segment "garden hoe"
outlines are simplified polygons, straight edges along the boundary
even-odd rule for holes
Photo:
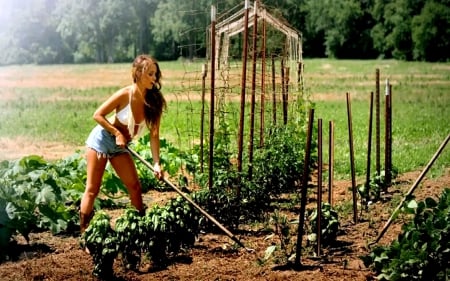
[[[235,242],[240,246],[246,250],[246,251],[254,253],[255,251],[254,249],[248,248],[235,236],[226,228],[219,222],[198,205],[190,198],[185,194],[177,187],[175,185],[165,178],[161,178],[165,183],[171,187],[198,210],[207,218],[211,221],[217,226]],[[130,148],[127,148],[130,153],[138,159],[146,166],[151,170],[153,171],[153,168],[150,163],[143,158],[136,152]]]

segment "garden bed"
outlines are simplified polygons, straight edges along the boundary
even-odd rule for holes
[[[373,241],[391,214],[387,212],[393,209],[401,194],[405,194],[421,171],[403,174],[397,177],[397,184],[391,188],[389,194],[384,195],[385,201],[378,202],[371,206],[369,212],[363,212],[359,224],[354,224],[352,220],[352,212],[343,212],[344,216],[340,218],[341,227],[336,245],[324,249],[324,255],[318,258],[305,253],[301,256],[302,268],[294,269],[278,264],[272,259],[262,262],[267,248],[274,243],[279,244],[274,237],[268,238],[270,233],[260,226],[241,226],[242,231],[233,231],[246,246],[255,250],[255,252],[248,252],[241,248],[237,248],[229,237],[220,233],[209,233],[200,235],[193,248],[179,254],[171,260],[167,268],[157,270],[144,263],[139,272],[125,270],[118,259],[114,265],[115,280],[275,280],[372,280],[374,275],[363,264],[359,256],[368,254],[368,242]],[[55,236],[48,232],[30,234],[29,245],[20,236],[16,236],[17,244],[12,250],[11,260],[0,264],[0,279],[5,281],[38,280],[97,280],[92,274],[93,266],[92,257],[79,248],[79,237],[60,235]],[[447,170],[445,174],[435,179],[424,179],[420,187],[415,190],[416,199],[420,200],[430,196],[437,198],[444,188],[450,186],[450,171]],[[351,200],[350,181],[343,180],[335,183],[334,196],[335,206]],[[399,217],[383,237],[379,244],[388,244],[396,238],[407,217]],[[144,196],[148,205],[163,203],[175,193],[151,191]],[[123,210],[106,210],[113,219],[121,215]],[[314,194],[311,194],[310,205],[314,205]],[[295,216],[292,212],[289,216]]]

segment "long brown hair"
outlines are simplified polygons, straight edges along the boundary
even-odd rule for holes
[[[166,102],[162,94],[161,89],[161,80],[162,74],[159,65],[155,59],[147,55],[140,55],[135,58],[132,67],[132,74],[133,82],[137,82],[139,78],[138,73],[143,73],[151,64],[155,65],[157,70],[155,75],[156,79],[152,89],[146,89],[145,98],[145,106],[144,111],[146,123],[149,128],[154,124],[160,120],[163,110],[167,108]]]

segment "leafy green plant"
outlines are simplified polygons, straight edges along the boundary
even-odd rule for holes
[[[381,192],[388,188],[386,181],[386,171],[382,170],[384,171],[380,171],[380,174],[376,173],[369,181],[364,184],[358,185],[357,190],[361,198],[362,205],[367,207],[371,203],[377,202],[381,196]],[[398,173],[397,169],[393,168],[391,171],[391,179],[395,179]]]
[[[81,242],[89,249],[95,264],[93,275],[104,277],[108,272],[112,272],[111,265],[116,257],[120,257],[124,266],[128,269],[138,270],[143,258],[148,258],[157,267],[165,267],[170,257],[179,253],[182,249],[192,247],[199,232],[200,217],[198,212],[192,208],[188,202],[181,197],[170,200],[165,206],[154,205],[144,215],[132,208],[127,208],[123,214],[116,220],[115,227],[111,227],[109,216],[103,210],[97,213],[81,238]]]
[[[118,254],[120,245],[115,231],[111,228],[110,221],[110,217],[103,211],[97,211],[88,227],[82,236],[82,242],[89,252],[93,259],[94,265],[93,275],[107,280],[112,276],[113,270],[112,268],[114,261]]]
[[[176,255],[184,248],[188,248],[192,247],[199,232],[199,213],[193,209],[188,202],[181,197],[178,197],[169,201],[165,206],[161,207],[156,205],[149,209],[143,218],[145,222],[146,232],[143,238],[146,242],[144,250],[147,255],[156,266],[165,266],[170,255]]]
[[[6,211],[6,207],[7,203],[6,199],[0,198],[0,248],[3,249],[7,249],[7,247],[15,230],[15,229],[11,228],[10,223],[10,219]],[[0,262],[6,255],[5,251],[1,251],[0,254]]]
[[[166,139],[162,138],[160,141],[160,161],[164,170],[171,178],[175,178],[179,185],[185,187],[188,183],[184,173],[194,174],[198,164],[198,159],[195,154],[183,152],[176,147]],[[169,188],[156,178],[153,173],[144,163],[136,162],[137,171],[142,184],[143,192],[145,192],[151,189],[155,189],[163,191]],[[136,142],[132,147],[143,158],[151,163],[153,162],[149,142],[149,135],[145,135]]]
[[[146,231],[146,228],[142,219],[141,221],[141,216],[137,210],[129,208],[125,210],[124,214],[117,219],[115,225],[115,229],[117,237],[118,247],[118,251],[122,254],[122,259],[126,267],[130,269],[137,269],[140,263],[141,259],[141,254],[145,246],[146,242],[143,238]]]
[[[410,222],[403,225],[402,230],[397,239],[387,246],[378,246],[373,249],[369,255],[361,257],[365,265],[375,271],[378,280],[400,281],[413,280],[431,280],[440,281],[448,280],[450,273],[449,265],[450,255],[450,189],[446,188],[441,195],[438,202],[434,199],[430,197],[416,204],[408,203],[404,210],[414,214],[414,218]]]
[[[337,211],[333,209],[329,203],[322,202],[321,209],[321,216],[320,220],[321,224],[321,241],[322,245],[326,246],[330,245],[335,242],[338,234],[340,225]],[[313,244],[317,244],[317,237],[318,227],[317,223],[318,213],[318,209],[316,208],[309,211],[308,219],[310,226],[310,233],[307,237],[308,241]]]
[[[76,193],[66,191],[67,185],[71,178],[67,175],[59,171],[57,167],[45,161],[42,157],[36,156],[29,156],[16,161],[12,161],[5,165],[0,172],[0,197],[4,206],[1,212],[4,216],[8,216],[2,219],[4,226],[14,232],[16,231],[23,235],[28,242],[30,231],[48,229],[55,233],[59,233],[67,229],[68,225],[75,223],[76,211],[73,197]],[[66,205],[67,202],[72,202],[72,205]]]
[[[231,227],[237,227],[241,213],[241,208],[236,198],[236,194],[235,190],[221,186],[214,186],[213,188],[209,189],[204,188],[191,194],[193,201],[203,208],[212,216],[225,225]],[[214,224],[208,220],[202,218],[200,221],[200,226],[205,230],[210,231],[217,230]]]
[[[275,243],[266,249],[265,254],[263,261],[268,261],[272,256],[275,260],[273,261],[278,264],[286,264],[291,261],[295,258],[295,243],[293,239],[293,234],[296,232],[293,228],[294,225],[298,225],[298,220],[290,221],[286,215],[282,214],[276,209],[272,214],[269,221],[274,227],[273,233],[266,238],[266,240],[276,237],[279,242],[279,245]]]
[[[253,180],[256,185],[265,192],[273,196],[278,196],[285,192],[291,192],[297,188],[302,177],[305,146],[306,132],[301,128],[293,124],[288,126],[273,127],[269,129],[270,133],[265,142],[264,147],[256,151],[253,166]],[[314,161],[312,161],[311,166],[314,166]],[[311,149],[314,151],[314,144]]]
[[[376,174],[367,182],[363,184],[357,186],[357,190],[361,198],[362,203],[365,207],[366,206],[371,203],[378,201],[380,199],[381,193],[385,185],[385,175],[384,171],[380,171],[380,175]]]
[[[31,155],[18,160],[1,162],[0,169],[0,245],[6,246],[11,241],[14,234],[19,233],[28,241],[30,232],[50,230],[54,234],[78,230],[78,205],[85,188],[86,172],[86,161],[78,152],[71,156],[54,162],[48,162],[39,156]],[[110,199],[120,192],[119,187],[115,187],[110,183],[121,181],[113,177],[113,171],[104,173],[108,179],[101,189],[107,199],[100,199],[95,201],[95,208],[98,209],[107,202],[111,208],[117,204]]]

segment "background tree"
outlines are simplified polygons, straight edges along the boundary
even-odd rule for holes
[[[324,48],[317,48],[317,37],[321,41],[323,38],[323,33],[318,35],[314,32],[310,32],[306,23],[308,13],[306,4],[307,0],[275,0],[271,1],[265,1],[264,5],[271,14],[281,19],[285,19],[285,23],[301,33],[302,37],[303,49],[304,54],[310,57],[324,56]],[[278,45],[280,38],[275,38],[271,39],[269,36],[267,44]],[[289,16],[289,19],[286,17]]]
[[[209,1],[205,0],[187,0],[183,1],[175,0],[160,1],[154,16],[150,20],[155,43],[161,44],[163,48],[158,48],[159,54],[165,58],[174,58],[174,56],[185,56],[191,59],[196,55],[195,52],[202,42],[204,46],[206,35],[206,26],[210,24],[210,8]],[[182,50],[188,50],[183,54]]]
[[[56,11],[56,15],[60,23],[57,28],[63,38],[70,43],[74,51],[74,62],[109,62],[120,61],[132,55],[132,50],[129,49],[130,37],[132,38],[138,24],[136,17],[134,17],[128,1],[124,0],[101,0],[97,1],[89,0],[80,0],[76,1],[66,0],[60,0]]]
[[[6,2],[2,15],[2,22],[3,28],[0,32],[2,39],[0,45],[5,47],[1,49],[6,51],[3,55],[3,59],[7,61],[25,63],[29,62],[41,64],[50,63],[61,63],[70,61],[70,49],[67,48],[59,35],[56,31],[56,23],[53,17],[49,16],[55,8],[56,0],[25,0],[20,3],[27,9]]]
[[[212,4],[216,6],[218,19],[232,15],[244,7],[244,0],[30,0],[3,0],[0,12],[0,65],[34,63],[128,62],[140,53],[149,53],[160,60],[172,60],[181,57],[193,58],[206,56],[207,28],[210,24],[210,12]],[[302,33],[303,57],[326,57],[356,59],[381,58],[393,58],[403,60],[449,61],[450,37],[450,0],[260,0],[270,13],[285,20],[288,25]],[[269,36],[267,43],[270,52],[275,51],[282,35],[268,29]],[[231,38],[239,41],[230,52],[240,58],[242,35]]]
[[[154,16],[159,0],[134,0],[129,2],[133,9],[133,11],[138,22],[138,24],[135,28],[136,32],[134,58],[137,54],[144,53],[149,53],[152,49],[152,44],[154,40],[153,35],[150,28],[151,27],[150,20]],[[131,27],[130,32],[132,31],[133,27]]]
[[[128,61],[134,57],[139,53],[149,53],[153,44],[152,35],[150,28],[150,19],[154,14],[158,1],[156,0],[138,0],[128,1],[120,0],[116,1],[112,0],[103,0],[99,1],[85,0],[75,3],[69,0],[59,0],[59,5],[57,13],[59,17],[59,23],[58,30],[67,42],[71,44],[75,50],[75,62],[94,61],[98,62],[113,61]]]
[[[372,13],[376,23],[371,32],[375,49],[384,57],[388,58],[392,57],[401,60],[439,60],[444,61],[448,60],[448,52],[443,51],[450,47],[450,43],[448,39],[440,37],[448,35],[448,28],[450,24],[450,20],[449,9],[450,1],[446,0],[397,0],[393,1],[379,0],[375,0],[374,8]],[[438,58],[434,55],[437,50],[442,50],[442,55]]]
[[[326,57],[343,58],[369,58],[375,55],[372,42],[370,35],[370,29],[373,24],[372,17],[369,12],[372,6],[370,1],[344,0],[340,1],[320,0],[306,0],[307,8],[307,12],[306,25],[308,34],[319,39],[323,36],[322,40],[325,50]]]
[[[443,3],[438,3],[439,1],[433,1],[425,3],[420,15],[414,17],[412,21],[412,28],[413,56],[413,60],[438,61],[446,61],[450,60],[450,54],[449,50],[450,42],[450,1],[441,1]]]

